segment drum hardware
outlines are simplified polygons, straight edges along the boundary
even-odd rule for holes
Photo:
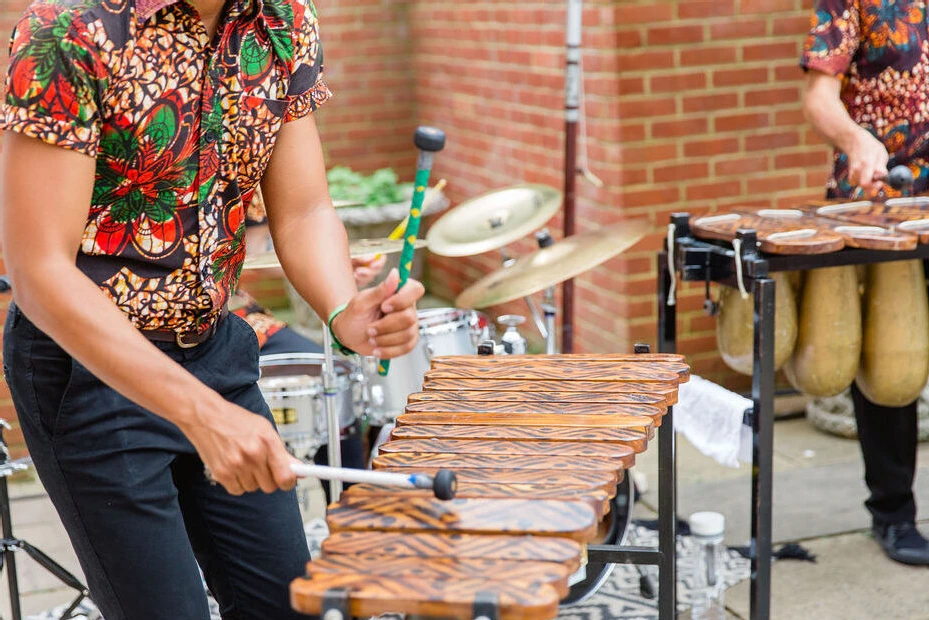
[[[325,362],[322,373],[327,426],[329,439],[327,448],[328,464],[334,468],[341,468],[342,461],[341,456],[341,442],[336,439],[340,433],[339,417],[336,408],[336,397],[338,393],[336,386],[336,373],[334,367],[334,360],[332,336],[328,327],[324,327],[322,331]],[[343,488],[342,481],[338,479],[330,479],[330,492],[332,501],[339,501]]]
[[[525,317],[518,315],[503,315],[497,318],[498,323],[507,327],[506,331],[500,339],[506,353],[512,355],[523,355],[527,353],[528,344],[527,339],[520,334],[517,328],[526,321]]]
[[[23,551],[37,563],[69,587],[77,591],[77,595],[59,617],[59,620],[70,618],[72,613],[84,599],[89,597],[89,592],[86,586],[72,574],[46,554],[24,540],[15,538],[12,529],[12,519],[7,478],[16,473],[28,469],[32,462],[30,458],[11,460],[9,451],[3,436],[3,430],[11,430],[11,426],[0,417],[0,526],[2,526],[0,542],[0,571],[6,563],[10,598],[11,620],[22,620],[22,613],[15,556],[15,552]]]

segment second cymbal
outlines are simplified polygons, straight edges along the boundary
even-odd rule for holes
[[[404,240],[378,239],[357,239],[349,241],[350,257],[355,258],[372,255],[400,253],[403,248]],[[281,267],[279,259],[275,252],[271,251],[247,257],[243,265],[244,270],[277,268]],[[424,239],[417,239],[415,245],[416,249],[428,246]]]
[[[486,276],[469,287],[459,295],[455,302],[457,307],[480,309],[525,297],[577,276],[615,256],[637,243],[650,231],[651,226],[646,220],[631,220],[590,232],[572,236],[519,258],[511,266],[500,269]]]

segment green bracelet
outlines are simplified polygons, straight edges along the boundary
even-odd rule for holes
[[[332,339],[332,348],[338,351],[344,355],[354,355],[356,352],[348,348],[343,345],[335,334],[332,328],[332,324],[335,318],[347,308],[347,303],[343,303],[335,308],[328,317],[327,326]]]

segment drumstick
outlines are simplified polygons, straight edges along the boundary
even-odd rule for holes
[[[409,218],[408,214],[395,228],[388,236],[387,238],[391,240],[396,240],[401,238],[405,232]],[[447,184],[447,180],[443,178],[437,182],[433,189],[437,192],[441,192]],[[382,254],[376,254],[372,260],[374,261],[379,260],[382,256]]]
[[[429,489],[433,491],[437,499],[444,500],[454,499],[457,489],[457,479],[453,471],[445,470],[439,470],[434,477],[423,474],[402,474],[343,468],[301,463],[293,463],[290,468],[299,478],[312,477],[327,480],[338,480],[344,482],[363,483],[404,488],[421,489]]]
[[[419,150],[417,169],[414,185],[414,192],[407,224],[405,240],[399,263],[399,271],[400,279],[398,290],[407,282],[411,271],[415,248],[415,243],[419,230],[421,211],[435,153],[442,150],[445,144],[445,133],[439,129],[420,125],[415,132],[414,143]],[[389,360],[380,360],[378,366],[378,374],[385,377],[389,370]]]

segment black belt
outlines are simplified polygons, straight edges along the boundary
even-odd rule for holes
[[[208,328],[202,332],[189,331],[185,332],[179,332],[171,330],[141,330],[142,334],[151,341],[175,343],[179,348],[193,348],[209,340],[216,332],[228,313],[228,309],[224,307]]]

